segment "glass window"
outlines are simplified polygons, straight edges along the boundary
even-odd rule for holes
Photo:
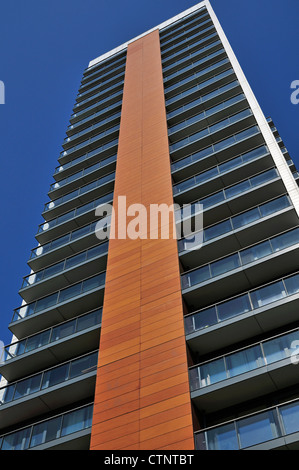
[[[251,306],[248,294],[246,294],[241,296],[217,305],[217,309],[219,320],[222,321],[247,312],[251,311]]]
[[[37,375],[29,378],[16,383],[16,388],[14,398],[14,400],[25,396],[31,394],[40,390],[41,380],[41,374]]]
[[[7,386],[4,390],[4,392],[0,403],[6,403],[10,402],[14,399],[15,385],[16,384],[14,384]],[[2,392],[3,388],[1,391]]]
[[[254,308],[258,308],[273,302],[282,298],[286,296],[284,285],[282,281],[277,282],[251,292],[250,294],[253,305]]]
[[[51,342],[56,341],[60,339],[70,335],[74,333],[75,331],[76,324],[76,320],[72,320],[64,324],[58,325],[59,326],[53,328],[51,338]]]
[[[290,206],[290,204],[289,200],[287,196],[283,196],[260,206],[260,210],[263,217],[264,217],[275,212],[283,209]]]
[[[272,411],[269,411],[255,415],[237,422],[239,436],[241,444],[241,448],[245,448],[279,437],[279,429],[276,417]]]
[[[102,313],[102,309],[96,311],[78,318],[77,323],[77,331],[80,331],[93,326],[98,325],[101,321]]]
[[[73,361],[71,362],[70,371],[69,377],[72,378],[79,376],[79,375],[93,371],[96,368],[97,364],[97,353],[92,354]]]
[[[240,262],[238,254],[235,254],[222,259],[218,261],[211,263],[211,269],[212,277],[214,277],[230,271],[239,267],[240,266]]]
[[[270,340],[263,343],[263,347],[266,358],[268,364],[281,360],[285,358],[290,357],[293,352],[296,351],[297,346],[292,347],[293,340],[297,342],[294,344],[298,344],[299,336],[299,332],[295,331],[286,335],[281,336]]]
[[[285,279],[284,280],[288,295],[292,295],[298,293],[299,291],[299,274],[296,274],[296,275],[289,277]]]
[[[30,447],[34,447],[52,440],[59,438],[60,436],[61,423],[62,417],[60,416],[33,426],[32,436],[30,443]]]
[[[59,303],[64,301],[75,296],[80,294],[82,290],[82,285],[83,284],[79,283],[72,286],[61,291],[60,292],[59,299]]]
[[[55,385],[63,382],[68,379],[69,367],[69,363],[68,363],[47,371],[43,374],[42,389],[44,389]]]
[[[264,365],[265,365],[264,359],[263,359],[261,347],[258,345],[226,356],[226,363],[229,375],[229,377],[233,377],[241,374],[255,369]]]
[[[250,248],[244,250],[240,252],[241,259],[243,265],[250,263],[266,256],[272,253],[270,242],[268,240],[264,242]]]
[[[85,407],[87,408],[82,408],[78,410],[74,411],[63,416],[63,420],[61,436],[64,436],[80,430],[85,429],[91,426],[92,418],[92,407]]]
[[[199,369],[200,383],[199,381],[200,387],[204,387],[218,382],[227,379],[227,373],[225,367],[224,358],[219,359],[200,366]]]
[[[236,216],[232,217],[232,222],[234,229],[237,229],[243,226],[251,223],[259,219],[260,218],[260,214],[258,208],[253,209],[245,212]]]
[[[58,295],[58,293],[55,293],[51,295],[46,297],[39,300],[37,300],[36,305],[35,312],[38,312],[45,309],[49,308],[57,303]]]
[[[190,390],[192,391],[197,390],[200,388],[199,379],[199,368],[197,367],[189,370],[189,374]]]
[[[235,428],[234,423],[230,423],[210,430],[206,432],[206,436],[207,448],[209,450],[237,450],[239,449],[237,436]]]
[[[295,229],[295,230],[290,231],[281,235],[271,239],[271,244],[273,248],[274,252],[277,251],[281,250],[289,246],[299,243],[299,229]]]
[[[23,450],[28,449],[30,436],[31,428],[26,428],[3,437],[3,441],[1,449],[4,450]]]
[[[295,402],[287,405],[285,405],[279,408],[279,410],[283,420],[284,427],[286,434],[290,434],[299,431],[299,403]]]
[[[230,220],[226,220],[218,224],[212,226],[206,229],[204,229],[204,242],[222,235],[225,233],[230,232],[232,229],[231,222]]]
[[[225,189],[225,192],[226,198],[230,198],[235,196],[236,195],[246,191],[249,189],[250,189],[250,184],[248,180],[246,180],[229,188]]]

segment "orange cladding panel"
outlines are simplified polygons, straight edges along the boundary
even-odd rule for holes
[[[194,449],[193,430],[183,318],[183,314],[177,246],[174,237],[149,239],[150,230],[148,226],[142,228],[140,238],[116,238],[126,228],[122,222],[118,228],[118,196],[126,196],[126,207],[132,204],[143,204],[149,213],[149,204],[173,204],[172,186],[160,48],[159,33],[157,29],[128,45],[113,206],[116,214],[114,224],[116,237],[109,240],[109,246],[103,314],[90,450],[105,449],[175,449],[179,450]],[[172,221],[168,220],[165,224],[172,228]],[[161,229],[161,219],[155,228]]]

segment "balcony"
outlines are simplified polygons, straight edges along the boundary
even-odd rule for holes
[[[176,34],[168,35],[171,37],[164,37],[166,38],[161,37],[160,41],[161,45],[161,50],[162,54],[163,54],[172,47],[171,48],[176,46],[178,42],[178,40],[185,39],[187,40],[189,34],[191,33],[195,33],[199,35],[201,31],[205,29],[208,25],[212,25],[213,24],[208,14],[204,17],[204,21],[199,24],[195,24],[194,26],[190,28],[191,27],[186,28],[186,29],[178,34]]]
[[[193,13],[179,20],[173,25],[171,25],[167,26],[160,31],[160,37],[162,41],[166,38],[170,36],[176,35],[177,33],[181,34],[182,30],[186,31],[185,30],[186,28],[190,28],[190,25],[193,25],[203,19],[206,21],[207,16],[208,18],[207,12],[205,7],[203,7],[198,10],[195,14]]]
[[[39,299],[29,304],[25,304],[14,310],[14,314],[11,322],[9,328],[16,337],[21,338],[34,334],[42,330],[79,315],[87,310],[91,310],[103,304],[103,300],[105,284],[105,272],[92,277],[87,278],[80,282],[55,292],[45,297]]]
[[[192,234],[189,238],[183,238],[178,241],[178,248],[181,267],[185,270],[189,270],[201,264],[208,263],[211,259],[220,258],[240,249],[270,237],[276,235],[278,231],[286,231],[294,227],[298,222],[298,218],[296,212],[289,199],[288,196],[284,195],[269,201],[263,204],[258,205],[215,224],[204,228],[203,230],[198,232],[197,236]]]
[[[43,245],[41,245],[33,249],[28,263],[33,271],[37,271],[50,264],[77,253],[94,245],[99,240],[95,235],[98,218],[97,220],[72,231]],[[107,226],[110,226],[110,218],[107,216]]]
[[[212,192],[219,190],[224,187],[230,186],[251,175],[259,171],[263,171],[269,169],[273,166],[273,160],[266,146],[262,146],[240,155],[219,165],[212,167],[205,171],[178,183],[173,186],[173,195],[175,199],[180,205],[199,198]]]
[[[106,269],[108,250],[108,241],[98,244],[63,260],[49,266],[40,271],[30,274],[23,278],[23,282],[19,294],[27,303],[44,296],[60,288],[60,289],[79,281],[79,280],[88,276],[92,276]]]
[[[4,351],[4,362],[0,364],[0,372],[3,377],[10,382],[15,381],[25,376],[33,374],[38,370],[42,370],[71,359],[75,355],[82,355],[88,351],[92,351],[98,349],[99,345],[101,321],[102,319],[102,308],[83,314],[71,320],[66,321],[9,345],[5,346]]]
[[[113,193],[109,193],[88,203],[77,207],[77,208],[63,214],[40,225],[36,237],[39,243],[43,244],[48,241],[57,237],[86,224],[95,218],[94,212],[97,207],[108,203],[112,205],[113,199]]]
[[[280,328],[298,320],[299,294],[299,274],[297,272],[289,276],[283,277],[267,284],[263,284],[256,288],[208,307],[204,308],[185,317],[185,323],[186,339],[191,349],[201,354],[207,354],[215,351],[215,344],[218,349],[227,347],[235,343],[235,337],[240,341],[266,333],[276,328]]]
[[[294,364],[292,360],[298,353],[297,345],[299,344],[299,330],[295,329],[257,343],[192,367],[189,371],[191,394],[191,398],[199,409],[203,409],[206,413],[215,412],[226,407],[235,405],[259,397],[261,392],[266,395],[298,383],[299,377],[294,371]]]
[[[115,165],[117,157],[116,155],[112,155],[106,159],[89,166],[59,181],[57,181],[51,184],[49,194],[53,197],[55,196],[60,197],[65,193],[78,187],[78,183],[89,183],[96,177],[105,175],[115,169]]]
[[[299,400],[293,400],[246,416],[238,419],[229,421],[203,430],[199,432],[195,433],[195,442],[197,450],[239,450],[243,449],[262,450],[278,449],[291,450],[298,450],[299,432]]]
[[[67,362],[55,367],[5,386],[0,389],[0,397],[1,427],[2,429],[47,413],[55,411],[58,402],[60,407],[68,406],[75,402],[88,398],[94,394],[98,354],[98,350]]]
[[[91,105],[83,110],[78,112],[79,113],[73,113],[70,118],[70,123],[73,124],[77,123],[97,112],[101,110],[106,113],[107,107],[107,106],[111,106],[116,104],[122,97],[123,92],[122,90],[114,93],[113,93],[107,97]]]
[[[112,172],[76,189],[57,198],[52,200],[45,204],[42,215],[45,220],[50,220],[72,209],[87,203],[97,197],[99,197],[114,189],[115,176],[115,172]]]
[[[297,226],[295,229],[285,232],[227,256],[200,267],[181,276],[183,297],[187,304],[194,310],[194,305],[198,305],[199,298],[207,300],[208,299],[222,300],[228,291],[233,295],[260,284],[272,278],[274,271],[278,276],[282,276],[291,271],[295,271],[298,267],[299,251],[299,243],[298,241],[299,229]]]
[[[124,81],[124,73],[121,73],[114,76],[113,83],[101,90],[97,86],[90,90],[92,90],[97,93],[91,94],[90,92],[89,96],[76,103],[74,107],[74,111],[80,112],[91,104],[92,104],[102,98],[104,99],[109,96],[110,92],[118,91],[123,89]],[[118,79],[121,78],[121,80]]]
[[[93,404],[81,407],[34,424],[2,436],[0,438],[0,450],[28,450],[32,449],[39,450],[45,450],[49,449],[56,450],[89,450],[89,446],[91,430],[93,410]]]

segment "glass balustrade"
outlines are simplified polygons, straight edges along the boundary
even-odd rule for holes
[[[85,294],[90,291],[96,289],[104,287],[105,281],[105,272],[104,272],[90,278],[85,279],[82,281],[60,290],[52,294],[20,307],[15,309],[13,317],[12,322],[16,322],[34,314],[39,313],[46,309],[53,308],[57,305],[74,298],[80,295]]]
[[[186,335],[217,324],[268,305],[272,303],[286,298],[295,294],[299,293],[299,274],[297,273],[290,276],[282,278],[269,284],[260,287],[243,294],[201,310],[189,316],[185,317],[185,323]]]
[[[125,55],[110,63],[105,65],[102,61],[101,64],[96,64],[92,66],[87,68],[87,69],[84,73],[81,84],[82,83],[83,84],[90,81],[90,78],[94,77],[98,75],[99,75],[98,79],[99,78],[105,74],[109,72],[115,71],[120,65],[125,65],[126,61],[126,53]]]
[[[97,123],[90,126],[86,128],[81,131],[76,133],[71,136],[67,136],[64,140],[64,143],[69,143],[77,139],[82,136],[87,135],[97,129],[99,129],[110,122],[118,118],[120,118],[121,114],[121,112],[117,112],[110,115],[106,118]]]
[[[205,158],[207,158],[240,142],[261,133],[258,126],[253,126],[245,130],[235,134],[210,146],[205,148],[198,152],[193,153],[182,159],[171,163],[171,167],[172,173],[199,161]]]
[[[86,204],[82,205],[71,211],[65,213],[58,217],[51,220],[40,225],[38,229],[38,233],[41,233],[54,227],[58,225],[62,224],[96,208],[99,205],[107,203],[112,203],[113,199],[113,193],[111,192]]]
[[[200,268],[183,275],[181,276],[182,288],[185,289],[203,283],[216,277],[230,272],[241,267],[264,258],[279,251],[283,250],[288,247],[298,245],[299,227],[277,236],[270,238],[261,243],[257,244],[228,256],[203,266]]]
[[[24,398],[39,391],[43,391],[54,386],[64,383],[70,380],[96,370],[97,365],[98,351],[96,351],[67,362],[55,367],[16,382],[0,388],[0,396],[1,394],[0,406],[7,404],[19,399]]]
[[[240,155],[228,161],[214,167],[204,172],[194,176],[177,184],[173,186],[173,195],[175,196],[191,188],[195,187],[221,175],[231,171],[249,162],[254,160],[265,156],[269,154],[268,146],[262,146],[249,152]]]
[[[189,50],[193,48],[214,37],[218,36],[215,30],[214,26],[210,26],[199,33],[187,37],[175,45],[168,48],[163,51],[162,57],[166,55],[169,51],[175,47],[176,51],[168,55],[164,58],[162,58],[162,63],[163,71],[173,64],[167,64],[179,55],[183,54]],[[211,34],[207,35],[200,39],[203,35],[210,31],[215,31]],[[184,46],[181,48],[179,47]]]
[[[101,139],[110,135],[119,130],[120,126],[119,122],[118,124],[94,136],[89,138],[89,139],[82,142],[74,146],[67,150],[62,151],[60,154],[61,158],[69,155],[76,151],[77,151]]]
[[[124,62],[116,68],[102,75],[98,75],[96,72],[93,76],[89,75],[88,79],[83,78],[81,83],[82,83],[79,89],[79,93],[82,94],[89,90],[90,85],[94,85],[97,83],[98,87],[108,83],[112,80],[114,79],[114,74],[119,73],[120,73],[121,70],[124,74],[125,68],[125,62]],[[90,78],[92,78],[93,79],[91,81]]]
[[[75,190],[45,204],[44,211],[47,211],[57,207],[58,206],[69,201],[86,193],[102,186],[112,181],[114,181],[115,177],[115,171],[109,174],[102,177]]]
[[[167,113],[167,118],[170,119],[185,112],[190,109],[198,105],[206,102],[213,98],[218,96],[222,94],[239,86],[238,80],[235,80],[223,86],[218,88],[207,94],[188,102],[188,103],[181,106],[177,108],[173,111]],[[169,131],[178,126],[182,124],[180,123],[169,127]],[[224,71],[223,77],[224,76],[230,75],[225,72]],[[186,91],[190,92],[190,89]],[[181,122],[185,122],[185,120]],[[218,79],[219,81],[219,76]]]
[[[290,200],[288,196],[282,196],[278,198],[257,206],[251,209],[246,211],[203,229],[203,242],[205,243],[210,241],[251,224],[268,216],[276,213],[291,206]],[[194,243],[190,240],[184,238],[178,241],[178,251],[181,253],[189,248],[191,242],[193,248]]]
[[[79,316],[71,320],[59,324],[54,327],[43,330],[43,331],[11,344],[5,347],[4,352],[5,352],[4,359],[5,362],[28,353],[36,350],[44,346],[50,345],[55,342],[64,339],[88,329],[96,326],[100,326],[102,318],[102,308],[101,308]]]
[[[282,436],[286,436],[299,431],[299,400],[293,400],[293,401],[278,405],[257,413],[209,428],[205,430],[195,433],[196,450],[236,450],[243,449],[269,441]]]
[[[165,38],[178,34],[177,33],[179,32],[186,29],[187,27],[187,31],[193,23],[198,23],[198,21],[204,19],[208,17],[208,14],[203,11],[199,16],[197,14],[195,18],[191,16],[189,19],[185,18],[183,22],[185,24],[180,24],[180,20],[176,26],[171,25],[168,28],[172,29],[171,30],[167,32],[167,28],[163,28],[160,32],[160,37],[162,42]],[[202,20],[199,24],[200,25],[202,24]],[[205,11],[205,8],[201,9]],[[200,9],[198,12],[202,11]]]
[[[168,76],[167,72],[173,73],[171,71],[172,69],[176,69],[179,65],[184,65],[185,62],[187,62],[192,59],[195,59],[204,52],[208,51],[209,50],[218,45],[222,44],[220,40],[218,38],[217,40],[210,44],[202,47],[198,50],[190,53],[184,57],[178,60],[174,63],[169,65],[170,66],[163,67],[163,74],[166,79]],[[217,34],[214,35],[217,36]]]
[[[197,31],[197,35],[199,33],[198,29],[202,29],[201,28],[209,23],[211,23],[211,20],[207,13],[206,17],[207,19],[199,24],[197,24],[191,28],[189,28],[179,34],[176,34],[171,37],[167,39],[165,38],[161,38],[161,48],[162,52],[166,52],[165,51],[164,47],[169,44],[182,38],[185,38],[187,33],[188,34]]]
[[[68,131],[73,130],[77,128],[82,126],[82,124],[89,123],[91,122],[98,117],[104,114],[105,116],[109,111],[113,110],[118,107],[122,104],[122,100],[119,100],[104,108],[90,115],[83,119],[78,121],[75,123],[69,125],[68,127]],[[102,122],[106,119],[104,117],[100,122],[104,123]],[[110,117],[106,118],[109,119],[109,118]]]
[[[222,130],[248,117],[253,115],[251,110],[252,109],[248,108],[213,125],[209,126],[204,129],[189,136],[170,145],[169,149],[171,153],[176,151],[191,144],[200,140],[208,136],[210,136],[221,130]]]
[[[45,443],[52,442],[55,446],[55,440],[72,434],[76,432],[91,428],[93,412],[93,405],[91,404],[65,413],[24,428],[14,432],[0,436],[0,450],[24,450],[32,448]]]
[[[170,74],[166,77],[164,79],[164,83],[167,83],[168,81],[178,77],[185,73],[189,71],[193,71],[194,68],[199,66],[212,59],[217,57],[222,54],[226,52],[224,48],[220,48],[219,50],[208,55],[201,59],[197,60],[196,60],[190,64],[182,68],[181,69]]]
[[[166,106],[174,103],[188,96],[192,96],[194,94],[200,93],[201,90],[207,86],[221,80],[222,79],[234,74],[233,68],[216,75],[209,79],[194,86],[192,86],[186,90],[166,100]],[[172,113],[176,113],[177,109],[184,109],[184,105],[180,107],[171,112],[167,112],[167,118],[174,117]],[[213,92],[203,96],[202,98],[212,94]],[[216,93],[218,89],[223,87],[219,87],[215,92]]]
[[[84,177],[89,174],[110,164],[116,162],[117,156],[116,154],[105,159],[79,171],[57,182],[52,183],[50,187],[50,191],[53,191],[62,187],[76,180]]]
[[[105,242],[88,249],[65,259],[42,270],[28,275],[29,276],[24,277],[22,285],[22,289],[32,286],[39,282],[43,281],[74,267],[103,255],[108,253],[108,242]]]
[[[202,389],[210,385],[221,382],[230,378],[239,376],[247,372],[253,371],[265,366],[291,357],[294,352],[296,352],[299,341],[299,328],[292,331],[258,343],[207,362],[201,364],[189,370],[190,383],[191,391]]]
[[[168,94],[169,92],[176,91],[182,86],[192,82],[213,71],[215,71],[222,66],[227,64],[228,65],[230,64],[229,59],[225,58],[199,71],[194,71],[186,77],[180,79],[173,84],[172,85],[168,85],[164,84],[164,88],[165,94]]]
[[[215,106],[201,112],[201,113],[194,115],[175,125],[171,126],[168,130],[168,134],[172,139],[172,134],[187,128],[193,124],[198,124],[202,121],[211,116],[218,113],[218,112],[229,108],[235,104],[240,102],[245,100],[245,95],[242,93],[220,103]]]
[[[103,95],[106,95],[106,93],[118,88],[124,84],[124,79],[123,81],[124,72],[120,74],[116,75],[112,78],[116,79],[118,77],[122,77],[122,80],[112,84],[112,85],[101,90],[97,93],[92,95],[85,99],[78,102],[74,105],[74,109],[76,109],[98,98],[103,97]],[[96,90],[99,87],[95,87],[91,89],[90,88],[89,93]]]
[[[100,106],[104,107],[105,104],[113,99],[122,95],[123,91],[121,90],[122,91],[118,91],[101,100],[100,100],[81,111],[74,113],[71,115],[71,119],[77,118],[96,108]]]

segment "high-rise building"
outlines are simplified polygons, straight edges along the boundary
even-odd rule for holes
[[[184,450],[297,448],[299,441],[299,376],[296,368],[299,339],[299,203],[298,174],[273,122],[265,117],[251,89],[209,2],[206,0],[92,61],[85,70],[54,178],[36,237],[38,246],[32,250],[28,264],[32,272],[24,278],[20,293],[22,305],[15,310],[9,328],[13,335],[12,344],[6,346],[4,359],[1,365],[0,449],[137,449]],[[154,228],[159,236],[151,237],[153,227],[142,226],[139,237],[122,236],[126,224],[119,220],[123,198],[133,220],[135,204],[142,204],[146,211],[153,205],[192,204],[201,203],[203,208],[203,242],[200,248],[191,250],[187,238],[162,237],[160,229],[172,229],[174,217],[179,225],[183,217],[180,208],[166,220],[161,218]],[[113,202],[116,218],[103,217],[119,236],[100,241],[96,207]]]

